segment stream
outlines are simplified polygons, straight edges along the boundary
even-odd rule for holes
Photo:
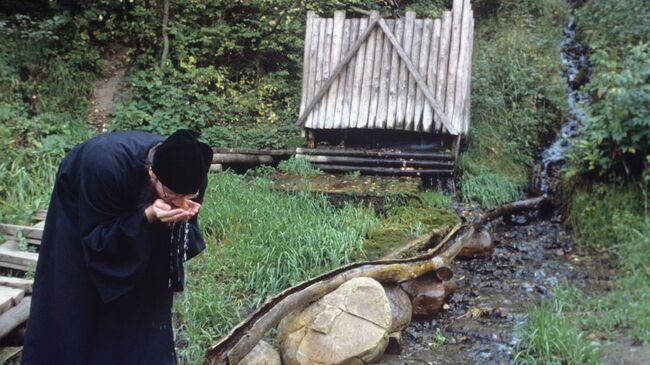
[[[491,228],[496,250],[490,258],[454,262],[453,269],[457,288],[442,311],[433,317],[415,318],[402,333],[402,343],[396,354],[383,356],[380,364],[512,364],[521,338],[519,329],[524,322],[529,309],[542,299],[551,297],[554,289],[565,282],[578,287],[588,293],[604,290],[614,277],[613,258],[606,254],[583,251],[573,247],[572,239],[555,217],[516,217],[507,221],[500,221]],[[578,89],[589,77],[589,68],[584,49],[575,41],[574,22],[572,17],[564,32],[562,59],[567,79],[567,99],[571,113],[554,142],[541,154],[531,182],[531,194],[555,196],[559,174],[565,163],[565,152],[581,129],[583,114],[579,108],[579,103],[589,103],[587,95]]]

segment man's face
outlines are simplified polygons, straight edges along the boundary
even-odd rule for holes
[[[188,209],[188,201],[193,199],[198,196],[198,191],[193,194],[179,194],[174,192],[170,189],[163,185],[150,168],[149,170],[149,174],[151,182],[159,198],[163,200],[173,208],[179,208]]]

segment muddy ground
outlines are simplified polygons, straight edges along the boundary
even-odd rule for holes
[[[455,261],[453,265],[457,289],[442,312],[431,318],[416,318],[402,333],[402,346],[400,355],[386,355],[380,363],[385,364],[512,364],[519,341],[518,328],[524,321],[529,308],[537,303],[541,298],[550,296],[554,288],[563,283],[569,283],[591,293],[606,289],[615,277],[613,264],[615,260],[607,254],[575,249],[569,236],[558,223],[542,220],[523,225],[508,225],[500,221],[493,227],[493,234],[496,244],[492,257],[465,261]]]

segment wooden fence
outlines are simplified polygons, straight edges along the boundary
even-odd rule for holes
[[[316,18],[312,11],[307,14],[304,54],[304,64],[299,126],[310,129],[379,128],[458,135],[467,133],[469,125],[471,59],[474,23],[473,14],[469,0],[454,0],[452,11],[445,11],[440,19],[416,19],[414,12],[407,12],[404,19],[381,19],[376,11],[369,18],[346,19],[344,11],[336,11],[333,18]]]

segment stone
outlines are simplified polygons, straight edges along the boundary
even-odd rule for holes
[[[265,341],[261,340],[243,359],[238,362],[238,365],[282,365],[281,359],[278,351]]]
[[[482,230],[470,236],[466,242],[464,242],[464,246],[455,258],[462,259],[469,259],[491,257],[494,250],[494,242],[490,233],[488,230]]]
[[[362,277],[349,280],[334,291],[326,295],[303,310],[294,312],[282,320],[278,327],[278,338],[284,365],[295,365],[358,364],[371,363],[381,357],[388,343],[389,330],[393,322],[391,314],[390,304],[383,287],[374,279]]]
[[[392,322],[388,332],[399,332],[411,322],[412,312],[412,305],[408,295],[403,291],[399,285],[385,285],[384,287],[389,303],[391,312]]]
[[[412,306],[413,315],[432,315],[439,312],[448,296],[455,290],[455,283],[451,280],[442,282],[433,274],[429,275],[424,275],[416,279],[400,284],[401,288],[406,292],[411,300]]]

